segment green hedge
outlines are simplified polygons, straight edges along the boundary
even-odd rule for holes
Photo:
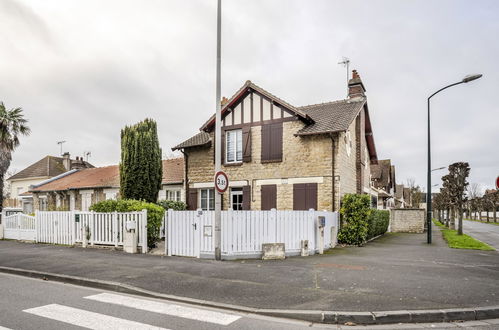
[[[368,234],[368,219],[371,212],[370,205],[371,203],[369,195],[351,194],[346,194],[342,200],[342,205],[340,209],[340,213],[342,218],[342,225],[338,235],[338,240],[340,243],[352,245],[361,245],[366,241]]]
[[[165,210],[160,206],[155,204],[137,200],[105,200],[97,203],[91,206],[90,210],[97,212],[129,212],[147,210],[147,243],[149,248],[153,248],[155,244],[160,238],[160,230]]]
[[[370,239],[379,235],[383,234],[387,231],[389,223],[389,211],[385,210],[377,210],[373,209],[368,219],[368,232],[367,239]]]
[[[170,209],[182,211],[182,210],[186,210],[187,206],[186,203],[182,202],[182,201],[162,200],[160,201],[158,201],[157,204],[162,207],[166,210]]]

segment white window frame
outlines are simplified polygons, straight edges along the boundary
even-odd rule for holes
[[[166,192],[165,198],[166,200],[177,201],[181,201],[181,190],[179,189],[167,189]]]
[[[236,163],[241,163],[243,160],[242,129],[236,129],[234,130],[229,130],[225,132],[225,163],[229,164]],[[229,158],[229,150],[228,145],[229,137],[231,136],[235,136],[235,145],[232,156],[234,160],[230,161]],[[240,148],[240,152],[238,153],[238,148]],[[238,160],[238,154],[241,156]]]
[[[209,210],[210,211],[214,210],[214,204],[215,190],[212,188],[204,188],[198,190],[198,204],[200,209],[207,211]],[[203,207],[202,204],[203,199],[202,197],[203,191],[207,191],[207,195],[206,199],[207,207]],[[210,200],[213,196],[213,208],[210,208]]]
[[[243,196],[243,193],[242,187],[233,187],[235,188],[231,188],[230,195],[230,205],[231,209],[235,210],[239,210],[236,208],[234,208],[233,200],[233,196]],[[241,210],[243,210],[243,201],[241,198],[240,209]],[[243,198],[245,197],[241,197]],[[238,202],[237,204],[239,204]]]
[[[47,196],[39,196],[39,200],[38,204],[40,212],[41,211],[47,211],[48,207],[48,203]]]
[[[352,149],[352,143],[350,131],[347,131],[345,134],[345,140],[346,152],[349,157],[350,157]]]

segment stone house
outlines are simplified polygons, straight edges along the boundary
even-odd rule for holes
[[[364,86],[355,69],[349,83],[349,97],[343,100],[304,106],[296,107],[248,81],[228,100],[224,98],[222,108],[222,168],[229,177],[229,189],[223,198],[223,209],[250,210],[267,210],[273,208],[284,210],[306,210],[311,208],[321,210],[339,210],[341,197],[347,193],[371,193],[371,164],[377,164],[377,157]],[[189,209],[214,209],[214,138],[215,114],[200,128],[201,132],[171,149],[183,151],[185,162],[185,186]]]
[[[381,209],[387,209],[395,207],[395,198],[394,200],[396,184],[395,177],[395,167],[391,163],[390,159],[385,160],[379,160],[377,164],[371,165],[371,177],[373,189],[377,191],[377,203],[374,204],[374,207]]]
[[[38,161],[10,177],[6,180],[9,187],[9,197],[4,206],[12,206],[21,207],[24,213],[32,213],[34,208],[33,205],[33,195],[29,192],[30,186],[38,184],[68,171],[78,169],[91,168],[95,167],[87,162],[81,157],[76,157],[76,159],[71,159],[69,153],[64,153],[62,157],[46,156]]]
[[[31,187],[30,191],[33,195],[34,206],[34,210],[77,210],[88,211],[90,206],[100,201],[119,198],[120,183],[119,170],[119,165],[110,166],[69,171]],[[179,201],[185,201],[185,193],[183,189],[184,163],[182,159],[172,159],[170,160],[163,160],[163,167],[162,188],[158,195],[158,200],[167,199]]]

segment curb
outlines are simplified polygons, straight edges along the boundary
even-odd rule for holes
[[[389,311],[358,312],[336,311],[293,310],[279,309],[261,309],[222,303],[158,293],[132,286],[116,282],[97,280],[81,277],[58,274],[0,266],[0,272],[10,274],[39,279],[65,283],[117,292],[137,295],[151,298],[155,298],[207,307],[222,309],[238,312],[306,321],[314,323],[339,324],[344,324],[348,322],[358,324],[369,324],[420,323],[482,320],[499,318],[499,306],[493,306],[469,308],[463,308],[432,310],[411,310]]]

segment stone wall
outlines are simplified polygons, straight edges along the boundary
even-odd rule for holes
[[[391,232],[423,233],[424,229],[425,217],[425,209],[390,209],[390,225],[389,227]]]

